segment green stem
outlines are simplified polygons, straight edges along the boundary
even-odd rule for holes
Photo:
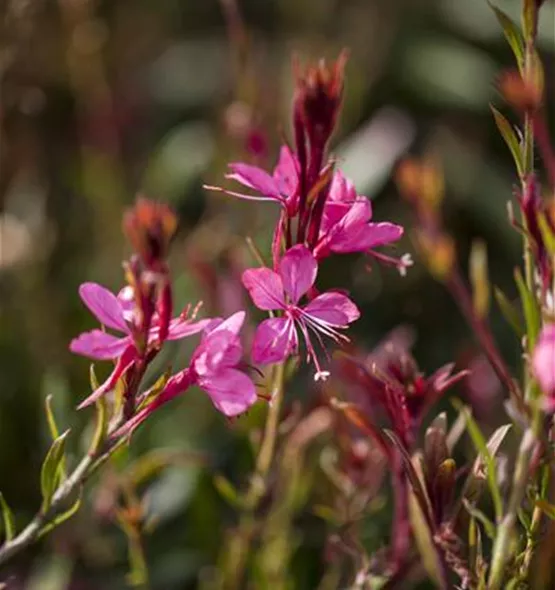
[[[249,548],[255,531],[256,521],[254,514],[267,489],[267,479],[273,460],[276,446],[279,422],[284,392],[284,382],[285,366],[283,362],[276,367],[272,387],[272,401],[269,407],[261,446],[258,454],[254,473],[251,479],[250,484],[243,498],[243,509],[237,529],[233,531],[227,548],[223,570],[225,575],[221,585],[227,590],[236,590],[242,587],[242,579]]]

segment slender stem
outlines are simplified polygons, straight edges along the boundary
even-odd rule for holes
[[[105,444],[95,454],[88,454],[82,459],[71,473],[55,492],[49,509],[45,512],[39,512],[21,532],[11,540],[4,543],[0,548],[0,567],[14,556],[35,542],[41,534],[41,530],[66,509],[68,501],[94,472],[108,459],[111,454],[121,443],[123,439],[114,439],[108,438]]]
[[[222,581],[225,590],[235,590],[241,587],[243,573],[248,552],[255,529],[256,522],[254,513],[266,491],[268,483],[267,478],[271,467],[275,452],[279,422],[284,392],[284,383],[285,363],[276,366],[272,390],[272,401],[268,410],[262,443],[258,454],[254,473],[251,479],[250,484],[243,498],[243,511],[237,528],[231,536],[226,552],[223,570],[225,577]]]
[[[525,495],[529,478],[529,468],[532,456],[538,440],[538,433],[541,429],[541,413],[538,408],[535,412],[531,427],[526,431],[522,439],[516,461],[511,494],[509,500],[506,512],[498,527],[492,553],[492,563],[488,585],[488,590],[496,590],[501,589],[506,572],[506,566],[513,553],[510,547],[512,541],[517,520],[517,512]]]
[[[474,310],[471,297],[469,293],[466,285],[459,271],[455,269],[447,283],[447,286],[453,295],[456,302],[459,306],[471,327],[490,364],[500,380],[505,385],[512,396],[519,409],[524,412],[527,411],[523,405],[522,395],[516,382],[512,377],[510,372],[499,352],[492,334],[488,326],[485,321],[477,316]]]

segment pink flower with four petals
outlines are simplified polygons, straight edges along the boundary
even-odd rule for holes
[[[298,350],[298,329],[304,339],[309,359],[314,362],[316,369],[315,380],[327,377],[330,373],[322,370],[310,337],[311,331],[323,348],[322,335],[330,337],[335,341],[348,341],[347,337],[339,332],[359,317],[360,313],[356,305],[344,294],[334,291],[329,291],[316,297],[305,306],[299,306],[299,301],[313,286],[316,279],[318,267],[316,259],[304,245],[296,245],[287,251],[280,261],[277,272],[265,267],[247,270],[243,273],[242,280],[254,303],[260,309],[269,311],[282,310],[283,316],[265,320],[257,327],[252,350],[252,359],[259,364],[279,363]]]
[[[194,353],[189,367],[172,376],[156,399],[140,411],[113,435],[118,436],[132,431],[148,417],[152,412],[188,389],[191,385],[197,385],[207,393],[215,407],[226,416],[233,417],[246,411],[258,398],[251,378],[237,368],[241,360],[243,352],[241,343],[238,335],[245,318],[245,313],[241,310],[225,320],[214,319],[206,326],[201,342]]]
[[[103,326],[124,334],[122,335],[113,335],[101,329],[95,329],[83,333],[71,341],[70,350],[75,353],[86,357],[98,360],[117,360],[116,365],[113,372],[104,383],[79,405],[79,409],[93,403],[102,395],[113,389],[120,378],[138,358],[138,352],[135,346],[133,335],[133,306],[129,298],[129,289],[124,289],[117,296],[101,285],[94,283],[83,283],[78,290],[83,302]],[[167,339],[176,340],[198,333],[206,326],[209,320],[202,320],[195,322],[182,316],[170,320]],[[149,331],[148,343],[151,344],[157,340],[159,333],[159,329],[157,325],[157,314],[153,318],[153,326]]]

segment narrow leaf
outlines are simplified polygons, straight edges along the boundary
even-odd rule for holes
[[[520,314],[516,307],[511,303],[504,293],[497,286],[494,290],[494,295],[498,305],[504,317],[513,328],[516,334],[521,338],[525,331]]]
[[[441,587],[441,567],[436,546],[433,539],[433,534],[423,512],[420,502],[418,501],[414,492],[410,489],[409,494],[409,517],[417,549],[420,554],[424,568],[428,574],[435,582],[438,587]]]
[[[536,25],[537,13],[536,0],[524,0],[523,4],[522,19],[522,24],[524,35],[526,39],[533,39],[536,33]]]
[[[91,391],[96,391],[99,387],[99,382],[96,375],[95,368],[93,363],[92,362],[89,368],[89,377],[90,381]]]
[[[231,505],[235,507],[239,507],[242,505],[242,501],[236,489],[227,478],[217,473],[213,478],[214,485],[222,497]]]
[[[504,12],[489,2],[490,6],[494,12],[500,24],[506,39],[512,50],[520,70],[522,69],[524,62],[524,42],[520,31],[516,23]]]
[[[482,511],[475,507],[472,503],[465,499],[463,499],[463,504],[468,513],[476,520],[480,522],[483,526],[486,533],[490,539],[494,539],[496,534],[495,529],[495,525]]]
[[[473,305],[476,314],[481,318],[486,317],[489,311],[490,301],[490,286],[488,273],[487,252],[484,240],[475,240],[472,245],[469,263],[470,277],[472,285]]]
[[[544,245],[546,249],[551,256],[555,256],[555,233],[551,226],[548,222],[545,214],[540,214],[538,217],[538,222]]]
[[[402,458],[406,473],[411,484],[412,489],[416,498],[420,504],[423,514],[426,519],[429,527],[433,520],[432,515],[432,511],[430,503],[423,481],[417,472],[410,456],[395,433],[387,429],[384,429],[384,434],[391,440],[394,445],[400,452]]]
[[[105,440],[108,426],[108,417],[106,401],[105,397],[103,396],[96,401],[95,408],[96,408],[95,429],[88,452],[89,456],[94,456],[97,454]]]
[[[45,400],[45,408],[47,419],[48,426],[49,430],[52,440],[56,440],[59,436],[59,430],[57,426],[52,408],[52,395],[48,395]],[[65,461],[65,457],[63,457],[59,465],[59,476],[61,479],[65,478],[67,473]]]
[[[61,461],[64,457],[65,443],[66,438],[69,433],[68,429],[56,439],[53,442],[46,456],[41,469],[41,488],[43,499],[41,510],[44,514],[50,507],[53,496],[60,482],[59,469]]]
[[[59,514],[54,518],[45,526],[41,529],[39,533],[38,538],[40,538],[76,514],[79,509],[81,505],[82,495],[82,489],[79,489],[78,495],[75,501],[67,510]]]
[[[465,416],[466,423],[468,432],[477,451],[480,455],[486,470],[486,476],[495,511],[497,522],[501,519],[503,511],[503,504],[496,478],[495,462],[492,454],[478,425],[473,418],[468,408],[462,404],[459,400],[453,399],[452,402],[455,408]]]
[[[493,105],[489,105],[492,112],[498,129],[513,157],[519,177],[522,178],[524,171],[524,165],[521,147],[514,130],[512,126],[502,113],[496,109]]]
[[[542,510],[550,519],[555,520],[555,506],[543,500],[537,500],[536,502],[536,506]]]
[[[521,274],[520,269],[515,269],[515,279],[519,292],[526,323],[526,329],[529,351],[534,348],[539,333],[541,320],[540,311],[535,297],[528,289]]]
[[[2,493],[0,493],[0,507],[2,511],[3,525],[4,529],[5,541],[8,542],[12,540],[15,535],[15,520],[13,514],[4,497]]]

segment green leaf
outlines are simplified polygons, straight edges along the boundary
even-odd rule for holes
[[[94,432],[88,452],[89,456],[94,456],[97,454],[105,440],[108,426],[108,417],[106,401],[103,395],[97,400],[95,405],[96,411],[96,419]]]
[[[229,480],[220,474],[216,474],[213,478],[214,484],[217,490],[224,499],[231,505],[235,507],[241,507],[243,504],[238,492]]]
[[[551,256],[555,256],[555,233],[551,226],[548,222],[545,214],[540,214],[538,217],[538,221],[540,230],[544,244],[548,252]]]
[[[5,541],[8,542],[12,540],[15,535],[15,520],[13,514],[4,497],[2,493],[0,493],[0,507],[2,511],[3,524],[4,528]]]
[[[522,178],[524,173],[524,164],[521,146],[513,127],[503,114],[492,105],[490,107],[497,127],[512,155],[516,166],[519,177]]]
[[[465,499],[463,499],[463,504],[468,513],[475,519],[480,522],[483,526],[486,533],[490,539],[495,539],[495,525],[482,511],[475,507],[472,503]]]
[[[539,308],[535,297],[528,289],[521,274],[520,269],[515,269],[515,279],[519,292],[526,322],[526,331],[529,350],[533,350],[540,330],[541,317]]]
[[[65,443],[66,438],[70,431],[68,430],[56,438],[53,442],[46,456],[41,469],[41,488],[43,499],[41,510],[44,514],[50,507],[53,496],[61,480],[60,473],[60,465],[64,457]]]
[[[536,25],[537,13],[536,0],[524,0],[523,4],[522,19],[522,26],[525,38],[532,41],[535,36],[536,32]]]
[[[524,62],[524,56],[525,48],[523,39],[520,31],[516,23],[504,12],[489,2],[488,2],[495,14],[500,24],[506,39],[512,50],[516,58],[519,69],[522,69]]]
[[[95,368],[93,363],[92,362],[89,368],[89,377],[90,381],[91,391],[96,391],[99,387],[99,382],[96,375]]]
[[[413,490],[409,490],[409,517],[417,549],[420,555],[424,568],[428,574],[435,582],[438,587],[442,587],[441,567],[436,546],[434,542],[433,535],[430,525],[425,516],[420,503],[417,499]]]
[[[464,415],[468,432],[475,447],[480,456],[479,458],[485,467],[487,480],[491,495],[497,521],[499,522],[503,513],[503,506],[501,494],[497,483],[494,457],[478,425],[471,415],[469,408],[465,406],[457,399],[453,399],[452,403],[457,410]],[[496,435],[495,444],[500,443],[508,431],[510,425],[506,425],[493,434]],[[473,472],[475,471],[477,463],[475,462]]]
[[[550,519],[555,520],[555,506],[543,500],[537,500],[536,502],[536,506],[542,510]]]
[[[385,428],[384,433],[392,442],[400,452],[406,472],[415,496],[421,507],[423,515],[430,527],[433,520],[432,510],[430,500],[423,482],[423,475],[419,476],[410,456],[400,440],[395,433]]]
[[[45,535],[76,514],[79,509],[81,505],[82,495],[82,489],[80,488],[76,499],[70,507],[65,511],[59,514],[40,530],[38,537],[39,538]]]
[[[494,295],[498,305],[504,317],[513,328],[518,337],[521,338],[525,331],[520,314],[516,307],[512,304],[503,292],[499,288],[495,287],[494,290]]]
[[[45,400],[45,408],[49,430],[52,440],[56,440],[59,436],[59,430],[56,423],[52,408],[52,395],[48,395]],[[65,457],[63,457],[59,465],[59,476],[62,480],[65,478],[67,473],[65,461]]]
[[[472,244],[471,252],[469,262],[469,270],[472,287],[473,303],[474,310],[478,317],[483,318],[487,316],[490,306],[490,287],[487,258],[487,249],[484,240],[475,240]]]

